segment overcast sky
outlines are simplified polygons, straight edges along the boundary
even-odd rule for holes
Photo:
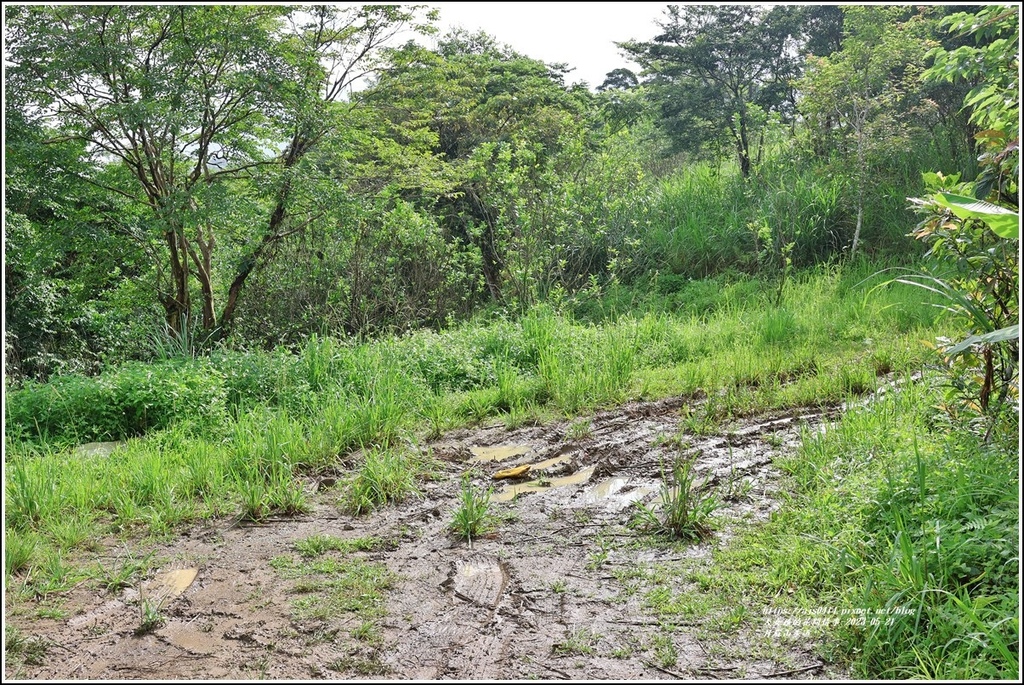
[[[638,68],[620,55],[620,49],[613,43],[631,39],[650,40],[659,32],[654,20],[662,19],[668,2],[429,2],[440,10],[440,27],[442,36],[451,27],[460,26],[471,31],[482,29],[526,56],[548,62],[562,62],[575,69],[567,75],[567,84],[585,80],[593,90],[600,85],[609,71],[619,67]]]

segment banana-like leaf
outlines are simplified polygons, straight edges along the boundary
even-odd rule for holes
[[[971,336],[962,341],[947,351],[948,356],[955,356],[963,352],[974,344],[995,343],[1019,338],[1019,324],[1017,324],[983,334]]]
[[[979,219],[986,222],[995,233],[1003,238],[1019,240],[1020,217],[1018,213],[983,200],[979,200],[946,192],[937,192],[934,197],[938,203],[952,211],[954,215],[962,219]]]

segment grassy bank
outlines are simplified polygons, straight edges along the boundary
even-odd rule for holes
[[[367,343],[313,337],[301,349],[250,353],[222,350],[207,358],[125,365],[94,378],[68,377],[8,390],[6,401],[5,584],[13,598],[54,599],[80,581],[115,587],[146,567],[144,557],[108,569],[89,558],[97,540],[172,534],[190,521],[232,515],[253,518],[301,512],[309,506],[300,476],[323,471],[339,476],[339,507],[354,515],[408,495],[432,466],[414,445],[455,427],[499,420],[511,427],[557,415],[571,416],[630,400],[680,396],[704,399],[684,420],[690,432],[714,432],[732,417],[786,407],[835,405],[926,368],[930,350],[920,342],[947,333],[937,310],[915,288],[879,287],[878,265],[862,264],[797,272],[784,283],[740,277],[672,283],[672,287],[534,307],[519,319],[492,317],[439,333],[426,331]],[[805,439],[803,450],[786,464],[794,494],[777,517],[716,552],[721,559],[704,583],[710,588],[767,598],[783,587],[797,587],[801,599],[861,608],[910,607],[883,628],[844,626],[830,646],[836,656],[853,657],[865,675],[978,677],[1009,672],[1017,631],[1008,593],[1016,574],[1016,468],[1010,468],[1009,434],[995,445],[980,446],[967,434],[929,423],[936,397],[922,384],[909,383],[880,402],[848,414],[836,430]],[[82,453],[74,445],[97,440],[125,440],[109,457]],[[953,638],[976,618],[978,637]]]

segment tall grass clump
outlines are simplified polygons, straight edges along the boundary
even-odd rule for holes
[[[990,679],[1015,677],[1018,668],[1019,494],[1016,435],[1012,444],[987,444],[965,427],[937,430],[933,419],[938,390],[906,379],[904,385],[873,404],[848,412],[834,429],[805,437],[803,449],[784,464],[799,488],[797,499],[772,524],[779,548],[796,547],[787,541],[801,537],[820,540],[809,585],[823,602],[836,602],[846,618],[828,642],[833,654],[849,659],[856,675],[866,678]]]
[[[641,241],[636,253],[632,255],[628,273],[635,276],[665,268],[672,273],[698,278],[708,276],[744,262],[743,255],[749,253],[749,240],[745,228],[748,218],[745,184],[737,171],[727,166],[698,163],[682,170],[658,183],[649,200],[650,207],[646,212],[644,230],[635,237]]]
[[[374,448],[365,451],[361,463],[345,484],[342,502],[344,508],[356,515],[361,515],[386,504],[403,500],[407,496],[418,493],[417,481],[424,471],[424,466],[420,458],[407,449],[397,448]]]
[[[453,510],[449,528],[451,532],[461,538],[465,538],[468,544],[472,544],[472,538],[478,536],[485,531],[492,517],[489,511],[491,491],[475,488],[468,476],[464,475],[462,479],[458,506]]]
[[[712,514],[723,505],[707,480],[699,481],[694,470],[694,459],[692,455],[679,454],[673,461],[670,476],[662,470],[661,500],[656,508],[639,503],[637,513],[633,520],[633,525],[641,529],[665,535],[673,539],[695,542],[708,538],[712,532]]]

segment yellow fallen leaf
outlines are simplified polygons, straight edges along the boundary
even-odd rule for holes
[[[502,479],[519,477],[527,473],[532,466],[528,464],[502,470],[493,474],[492,478],[496,480]]]

